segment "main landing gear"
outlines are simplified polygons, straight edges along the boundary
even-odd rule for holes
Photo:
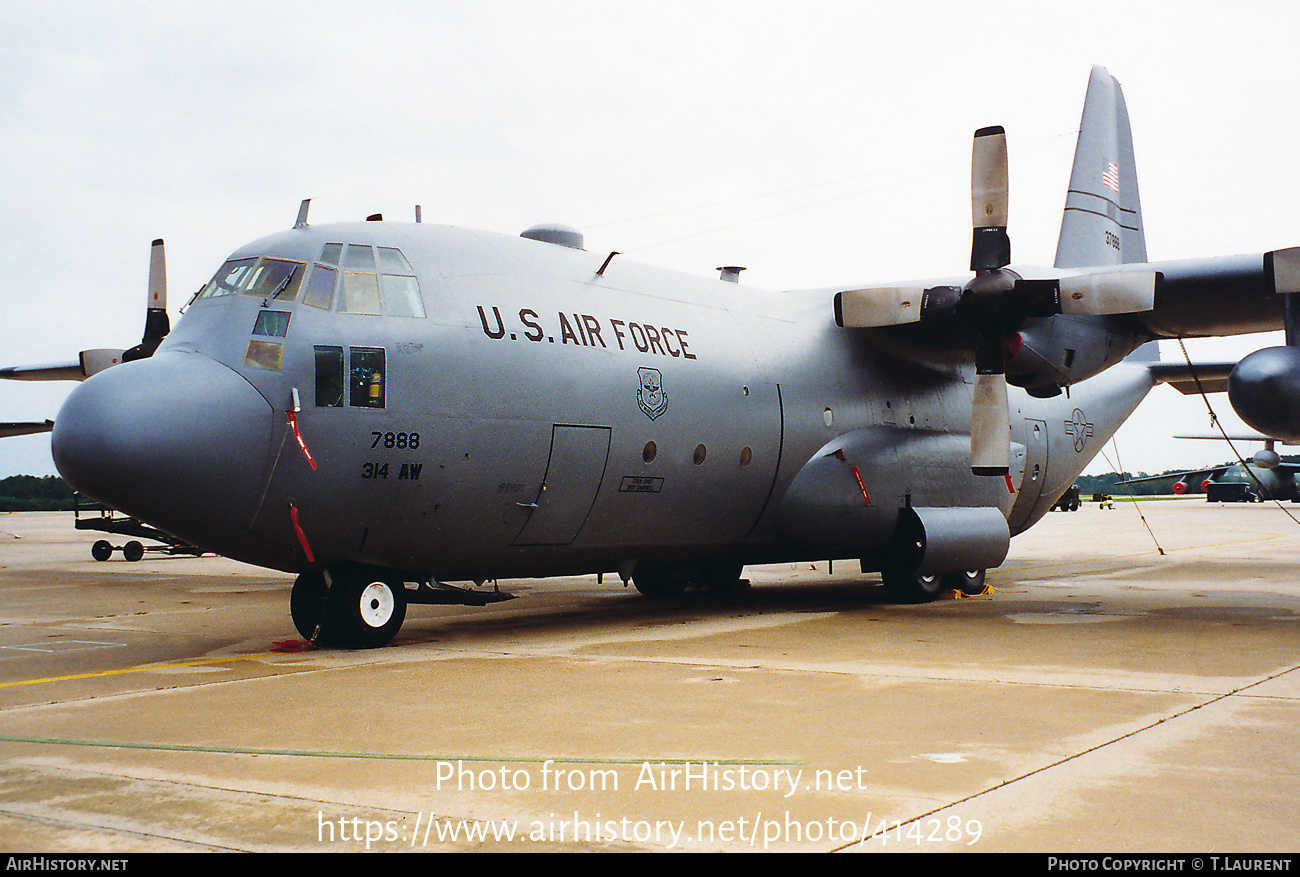
[[[961,571],[943,574],[923,574],[896,569],[884,569],[881,574],[886,591],[894,602],[917,604],[933,601],[944,590],[957,590],[969,597],[984,593],[986,570]]]
[[[740,579],[743,568],[741,564],[720,564],[695,568],[667,567],[637,564],[631,578],[635,587],[644,596],[651,598],[665,598],[681,594],[688,585],[694,584],[716,592],[732,591],[741,585]]]

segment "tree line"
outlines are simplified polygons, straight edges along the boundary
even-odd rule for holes
[[[43,476],[18,475],[0,479],[0,512],[17,511],[35,511],[72,510],[74,506],[74,492],[63,479],[57,476]]]

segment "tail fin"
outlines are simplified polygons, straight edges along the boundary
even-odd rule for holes
[[[1093,67],[1089,81],[1055,261],[1055,267],[1072,268],[1114,265],[1147,261],[1146,249],[1129,118],[1120,85],[1103,67]]]

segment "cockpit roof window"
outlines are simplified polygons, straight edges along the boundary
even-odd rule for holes
[[[385,247],[378,247],[380,271],[385,274],[411,275],[415,273],[401,251],[395,248]]]
[[[374,272],[375,268],[375,261],[373,251],[370,245],[348,244],[344,266],[349,269]]]
[[[320,261],[332,265],[340,265],[341,259],[340,260],[343,245],[340,243],[327,243],[324,247]]]

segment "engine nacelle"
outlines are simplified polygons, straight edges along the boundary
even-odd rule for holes
[[[1284,346],[1263,349],[1248,355],[1233,368],[1228,380],[1229,399],[1235,411],[1247,424],[1265,434],[1289,442],[1300,442],[1300,348]]]

